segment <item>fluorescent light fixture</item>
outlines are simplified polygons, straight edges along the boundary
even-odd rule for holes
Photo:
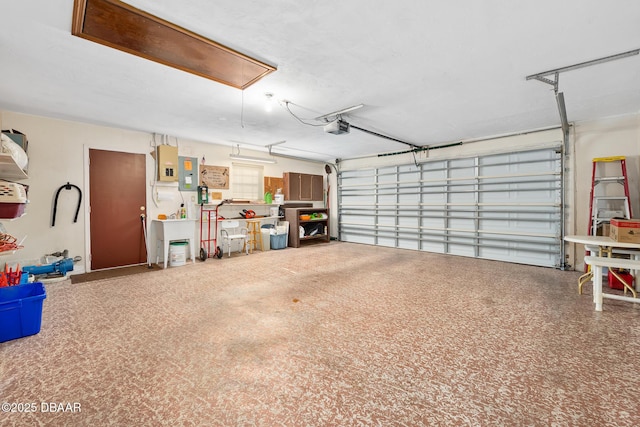
[[[276,159],[269,157],[257,157],[242,155],[240,153],[240,148],[238,143],[237,146],[237,153],[232,148],[232,152],[229,157],[234,160],[243,161],[255,162],[260,163],[268,163],[273,164],[277,163]],[[271,154],[270,149],[268,154]]]
[[[258,157],[248,156],[237,154],[230,154],[230,158],[234,160],[243,161],[274,164],[277,163],[276,159],[270,158],[264,158]]]
[[[349,112],[353,111],[360,108],[364,107],[364,104],[358,104],[353,106],[349,107],[320,116],[319,116],[313,119],[316,120],[326,120],[330,117],[336,116]]]

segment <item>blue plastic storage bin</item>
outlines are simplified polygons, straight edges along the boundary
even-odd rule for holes
[[[270,243],[271,249],[285,249],[287,246],[287,240],[288,234],[274,234],[270,235]]]
[[[32,283],[0,288],[0,342],[3,342],[39,333],[41,327],[42,309],[43,301],[46,297],[46,292],[43,283],[39,282]]]

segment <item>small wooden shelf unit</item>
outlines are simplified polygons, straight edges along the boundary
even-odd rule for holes
[[[289,237],[288,246],[296,248],[311,242],[324,242],[328,243],[330,241],[329,214],[329,210],[325,208],[285,208],[285,220],[289,222]],[[300,236],[299,229],[300,226],[305,226],[309,224],[317,224],[322,223],[324,231],[312,236]],[[325,214],[326,218],[318,219],[312,219],[304,221],[300,219],[300,215],[311,215],[312,213]]]

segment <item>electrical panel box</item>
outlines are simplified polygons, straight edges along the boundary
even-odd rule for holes
[[[194,157],[188,157],[178,156],[179,164],[178,170],[179,184],[179,191],[197,191],[198,183],[198,158]]]
[[[161,182],[178,182],[178,148],[170,145],[159,145],[157,148],[158,180]]]

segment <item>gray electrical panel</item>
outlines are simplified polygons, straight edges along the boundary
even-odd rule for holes
[[[198,159],[195,157],[187,157],[179,156],[178,161],[178,167],[179,189],[181,191],[197,191],[199,175],[198,170]]]

